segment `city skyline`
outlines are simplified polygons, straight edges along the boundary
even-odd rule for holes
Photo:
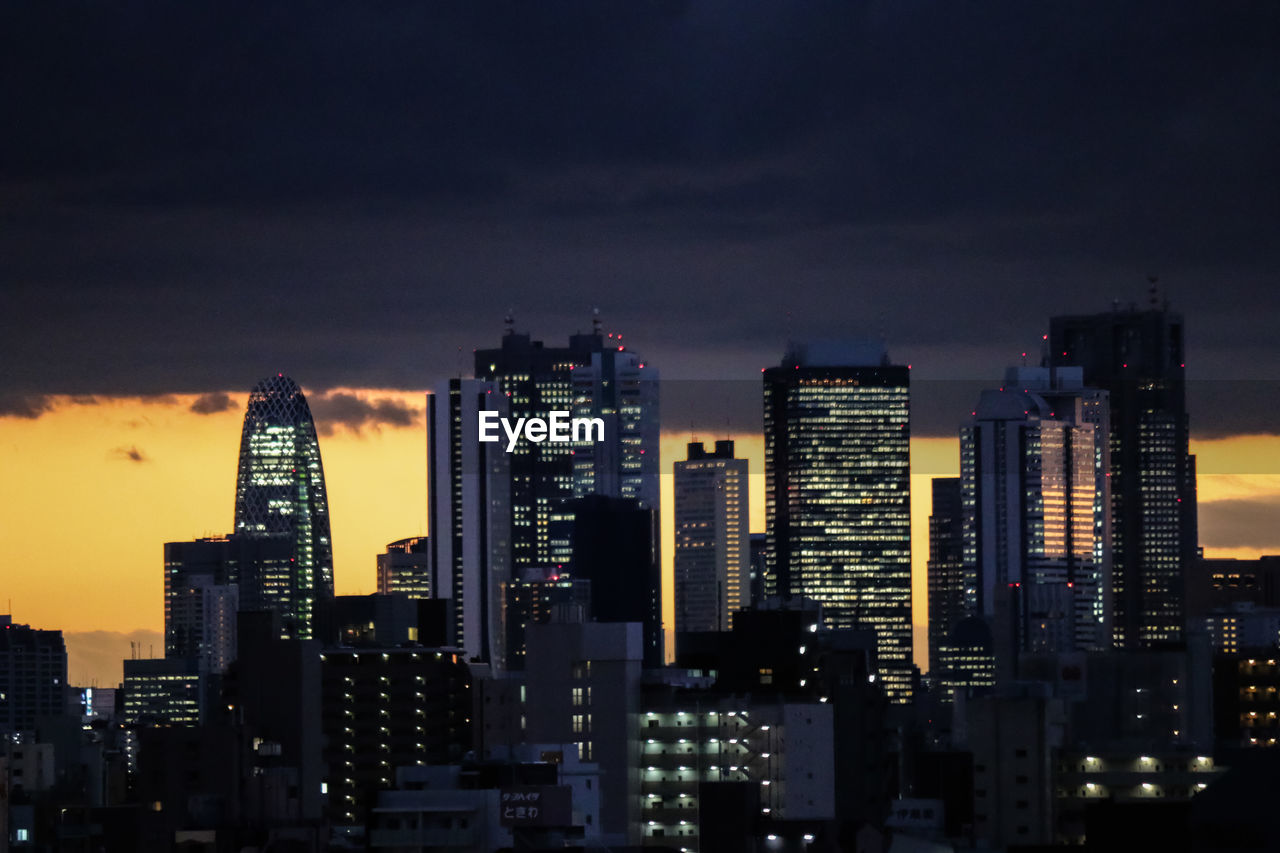
[[[474,850],[859,850],[1280,848],[1272,781],[1280,771],[1280,162],[1280,4],[1218,0],[936,3],[829,0],[289,4],[204,0],[120,3],[10,3],[0,20],[0,762],[0,850]]]
[[[147,520],[157,532],[154,538],[104,526],[114,576],[128,580],[104,590],[99,602],[116,602],[108,609],[70,609],[54,591],[75,579],[65,571],[22,574],[9,588],[16,617],[37,626],[62,628],[71,634],[72,676],[105,681],[95,673],[118,672],[119,658],[128,655],[131,638],[146,657],[146,643],[164,647],[155,592],[160,586],[163,542],[225,533],[232,483],[226,471],[234,465],[246,391],[220,402],[213,414],[201,414],[217,394],[130,400],[65,400],[42,419],[0,418],[0,436],[35,451],[43,432],[53,441],[47,452],[66,455],[65,436],[95,429],[105,444],[83,446],[61,463],[114,475],[98,487],[118,491],[110,502],[125,517],[134,517],[144,505],[162,517]],[[330,490],[339,525],[335,540],[337,592],[373,592],[375,559],[388,541],[425,532],[425,456],[421,416],[408,415],[402,424],[375,425],[371,412],[412,411],[422,395],[391,391],[346,389],[316,397],[321,445],[337,450],[337,478],[351,485]],[[1280,443],[1265,436],[1196,439],[1197,409],[1191,408],[1193,451],[1200,455],[1201,506],[1210,508],[1202,539],[1209,555],[1251,557],[1280,550],[1267,542],[1265,505],[1280,488]],[[924,662],[923,642],[929,477],[958,475],[958,442],[953,438],[917,437],[912,442],[913,487],[912,538],[916,660]],[[714,430],[687,431],[667,428],[662,436],[664,573],[667,629],[672,628],[670,470],[689,440],[718,438]],[[752,532],[763,532],[763,442],[761,433],[729,433],[751,462]],[[5,553],[40,554],[39,527],[16,524],[3,531]],[[36,501],[15,509],[16,518],[63,503],[67,497],[56,489],[36,488],[29,496]],[[197,476],[174,463],[193,443],[200,448]],[[194,498],[190,505],[162,504],[178,488]],[[34,471],[50,461],[38,455],[20,460]],[[76,562],[102,557],[101,547],[85,549]],[[76,626],[108,634],[87,634],[77,643]],[[1247,510],[1258,501],[1265,508],[1251,517]],[[326,469],[335,469],[329,450],[325,450]],[[957,426],[967,420],[968,411],[957,414]],[[134,614],[155,612],[154,617],[139,619]],[[155,484],[138,493],[139,482]],[[167,436],[160,429],[182,426]]]
[[[1188,406],[1201,466],[1204,545],[1280,551],[1280,427],[1266,402],[1280,390],[1276,226],[1280,218],[1280,114],[1269,108],[1280,59],[1270,42],[1280,11],[1264,5],[1092,3],[1067,11],[1004,0],[972,8],[764,3],[731,14],[702,2],[587,12],[578,6],[314,8],[286,29],[266,9],[196,2],[158,12],[137,7],[63,15],[39,4],[17,10],[0,38],[14,93],[12,131],[0,143],[0,468],[13,482],[0,544],[17,617],[128,631],[120,617],[158,612],[139,590],[152,583],[161,543],[228,532],[224,474],[233,435],[223,422],[259,376],[287,372],[304,385],[321,429],[332,493],[339,588],[372,590],[372,559],[387,542],[425,532],[418,465],[424,391],[472,369],[472,349],[495,340],[508,313],[517,327],[547,341],[590,331],[596,319],[663,369],[663,437],[737,438],[744,451],[760,427],[758,375],[790,341],[878,334],[912,370],[912,438],[950,443],[978,393],[1025,353],[1033,364],[1051,317],[1147,302],[1147,277],[1186,319]],[[67,564],[32,573],[72,507],[99,527]],[[60,609],[55,591],[109,576],[110,615],[85,606]],[[208,458],[178,475],[179,445]],[[76,489],[39,482],[52,470],[76,479]],[[915,537],[916,597],[920,598],[922,537]]]

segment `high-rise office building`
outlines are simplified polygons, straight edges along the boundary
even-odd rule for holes
[[[1109,452],[1113,569],[1114,639],[1117,644],[1132,647],[1182,639],[1185,619],[1184,576],[1197,556],[1196,482],[1195,457],[1189,453],[1189,426],[1186,405],[1184,330],[1182,317],[1154,303],[1143,311],[1135,305],[1098,314],[1054,317],[1051,321],[1049,347],[1050,365],[1080,365],[1086,385],[1110,392],[1110,431]]]
[[[573,417],[601,418],[605,435],[570,443],[519,441],[510,454],[510,534],[512,567],[516,572],[529,566],[553,566],[548,531],[552,511],[564,500],[596,494],[635,499],[656,508],[658,497],[658,370],[621,344],[621,338],[599,332],[571,335],[567,347],[549,347],[509,328],[497,348],[476,350],[474,361],[475,378],[493,382],[498,392],[506,397],[510,418],[547,417],[551,411],[569,411]]]
[[[283,637],[304,639],[324,635],[326,610],[333,597],[333,562],[327,501],[321,457],[315,426],[303,392],[293,380],[281,374],[258,382],[250,394],[241,439],[235,504],[234,533],[254,539],[276,539],[286,543],[291,552],[287,571],[241,571],[240,588],[242,607],[272,609],[280,614]]]
[[[725,631],[730,629],[734,612],[750,606],[748,460],[734,458],[734,442],[721,439],[709,453],[701,442],[689,443],[687,460],[674,462],[674,526],[675,629],[678,634],[691,631]]]
[[[41,718],[65,715],[67,707],[67,653],[61,630],[34,630],[29,625],[14,624],[9,615],[0,615],[0,735],[33,731]]]
[[[954,626],[967,616],[962,527],[961,482],[959,478],[934,477],[932,481],[932,507],[929,519],[929,553],[927,567],[928,607],[928,640],[929,668],[931,672],[940,670],[941,650]]]
[[[1097,541],[1105,526],[1105,472],[1097,446],[1104,432],[1105,396],[1083,386],[1079,368],[1012,368],[999,389],[982,392],[971,423],[961,429],[961,472],[966,610],[991,624],[998,677],[1013,677],[1019,652],[1041,651],[1058,652],[1103,650],[1110,645],[1107,615],[1106,554]]]
[[[151,659],[126,659],[123,663],[124,674],[123,687],[124,697],[123,708],[125,721],[134,726],[194,726],[200,723],[206,709],[205,691],[207,680],[202,676],[199,663],[195,658],[168,657]]]
[[[870,627],[876,631],[878,668],[892,701],[909,702],[913,675],[912,658],[909,441],[909,367],[892,364],[880,343],[793,345],[780,365],[764,371],[764,414],[768,554],[767,595],[804,595],[822,604],[824,624],[831,628]]]
[[[658,495],[657,370],[626,348],[618,337],[601,333],[598,327],[590,334],[574,334],[566,347],[548,347],[508,327],[499,347],[475,351],[474,379],[453,379],[427,402],[430,433],[428,488],[434,596],[452,598],[458,619],[457,645],[502,669],[503,646],[499,640],[503,585],[533,569],[559,570],[570,557],[569,528],[562,524],[562,542],[553,533],[553,521],[567,519],[563,508],[571,499],[597,495],[631,499],[656,508]],[[566,442],[519,439],[508,453],[507,441],[479,442],[479,412],[491,411],[514,422],[521,418],[547,418],[553,412],[568,412],[572,418],[599,418],[603,429]]]
[[[501,587],[511,579],[510,460],[499,443],[479,442],[478,428],[480,412],[491,411],[506,417],[509,413],[509,400],[494,383],[471,379],[451,379],[436,393],[427,396],[427,415],[429,427],[428,503],[433,596],[451,600],[454,619],[451,643],[471,656],[492,662],[494,652],[500,648]]]
[[[429,540],[425,535],[398,540],[387,545],[386,552],[377,556],[376,566],[377,574],[377,591],[384,594],[403,593],[415,599],[433,598],[432,591]]]
[[[234,658],[236,614],[239,604],[238,587],[234,581],[238,576],[238,549],[232,537],[164,543],[165,574],[164,583],[165,607],[165,658],[196,658],[203,672],[223,673]]]
[[[647,507],[657,509],[659,501],[659,425],[658,371],[637,353],[625,349],[619,335],[613,343],[596,332],[588,362],[572,369],[574,402],[572,413],[574,418],[600,418],[604,427],[602,440],[583,440],[575,443],[573,451],[573,497],[600,495],[638,500]]]

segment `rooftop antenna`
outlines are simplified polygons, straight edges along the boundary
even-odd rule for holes
[[[600,316],[600,309],[597,307],[592,307],[592,329],[593,335],[598,336],[602,334],[602,326]]]
[[[504,319],[504,336],[514,334],[514,307],[509,307]]]
[[[1157,308],[1159,303],[1157,281],[1158,283],[1158,276],[1154,274],[1148,274],[1147,279],[1149,286],[1148,292],[1150,305],[1153,310]]]

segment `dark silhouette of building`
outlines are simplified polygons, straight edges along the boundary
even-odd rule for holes
[[[963,523],[960,479],[935,477],[932,481],[932,510],[929,519],[929,556],[927,565],[929,669],[933,672],[940,667],[940,649],[955,624],[966,616],[963,552]]]
[[[1280,556],[1265,555],[1254,559],[1212,558],[1199,557],[1189,565],[1186,578],[1186,604],[1188,625],[1204,625],[1204,619],[1210,612],[1244,604],[1260,608],[1280,608]]]
[[[644,662],[645,667],[661,667],[664,663],[664,641],[661,617],[661,581],[655,512],[637,500],[594,495],[565,504],[572,525],[570,537],[572,556],[566,572],[570,577],[591,581],[591,616],[599,622],[637,622],[643,624]]]
[[[322,814],[321,644],[320,640],[281,639],[280,614],[273,611],[240,612],[237,621],[237,659],[228,671],[224,684],[225,718],[238,727],[249,748],[249,757],[243,769],[245,789],[244,822],[253,827],[308,825],[318,822]]]
[[[535,577],[512,581],[505,585],[503,627],[507,669],[515,671],[523,670],[526,652],[526,637],[529,625],[548,623],[555,608],[567,606],[579,608],[585,620],[591,617],[591,582],[585,579],[553,574],[547,577]]]
[[[29,625],[15,624],[9,615],[0,615],[0,735],[33,731],[41,717],[61,716],[67,712],[67,653],[61,630],[34,630]]]
[[[1195,459],[1189,452],[1189,427],[1186,403],[1184,328],[1182,317],[1155,303],[1154,286],[1151,306],[1141,311],[1135,305],[1098,314],[1053,317],[1050,324],[1049,361],[1052,366],[1079,365],[1086,385],[1110,392],[1110,462],[1112,517],[1114,636],[1117,644],[1133,647],[1178,640],[1183,636],[1185,617],[1184,575],[1198,554]]]
[[[239,606],[238,581],[240,559],[255,547],[252,540],[222,537],[200,539],[187,542],[170,542],[164,544],[165,657],[196,659],[205,672],[223,673],[235,656],[235,617]]]
[[[342,646],[376,646],[390,647],[419,642],[419,602],[402,593],[387,594],[375,593],[367,595],[335,596],[333,607],[336,643]]]
[[[406,765],[443,764],[459,761],[471,747],[472,682],[468,666],[455,651],[420,648],[370,648],[366,649],[326,649],[321,656],[321,705],[329,815],[333,823],[367,825],[377,791],[393,787],[395,768]]]
[[[968,697],[980,695],[994,687],[996,679],[996,656],[990,628],[987,621],[975,616],[962,619],[954,624],[951,630],[940,643],[937,662],[931,664],[932,670],[936,675],[944,703],[950,703],[958,692]]]
[[[1213,721],[1215,746],[1229,763],[1231,755],[1246,749],[1280,747],[1280,650],[1273,646],[1268,648],[1245,649],[1233,654],[1218,654],[1213,659]]]
[[[291,378],[280,375],[260,381],[250,394],[242,431],[236,489],[234,533],[251,539],[273,539],[289,550],[288,563],[276,560],[242,564],[238,580],[242,609],[272,609],[280,614],[283,637],[303,639],[326,636],[327,630],[322,626],[333,597],[332,547],[324,476],[315,426],[303,392]]]
[[[767,569],[767,538],[765,533],[750,533],[749,538],[750,598],[751,606],[756,606],[765,600],[766,596],[764,590],[765,580]]]

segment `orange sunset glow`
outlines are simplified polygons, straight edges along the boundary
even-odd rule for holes
[[[232,523],[234,482],[245,393],[232,394],[235,407],[209,415],[191,411],[196,395],[141,398],[56,399],[52,409],[36,419],[0,417],[0,455],[5,484],[0,501],[5,523],[0,529],[0,551],[7,558],[0,601],[17,621],[67,632],[72,682],[115,684],[130,640],[159,647],[162,640],[162,543],[227,533]],[[331,426],[318,417],[333,533],[337,594],[369,593],[375,590],[374,558],[389,541],[425,532],[425,438],[421,393],[364,389],[347,391],[366,401],[394,401],[418,413],[410,426]],[[1280,497],[1280,437],[1241,436],[1191,443],[1198,458],[1200,503]],[[928,551],[929,478],[958,474],[957,440],[919,437],[912,443],[913,619],[917,627],[916,657],[925,664],[921,630],[926,621],[925,569]],[[683,457],[689,439],[711,441],[724,435],[678,431],[662,435],[662,526],[665,622],[673,622],[671,463]],[[759,434],[734,434],[738,455],[750,460],[751,530],[764,530],[763,440]],[[1208,556],[1255,557],[1267,548],[1205,548]]]

